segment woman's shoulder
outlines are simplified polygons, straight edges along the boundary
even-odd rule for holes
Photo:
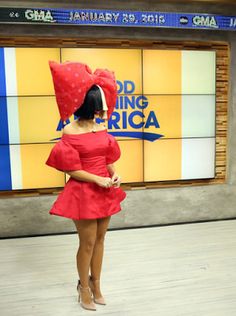
[[[70,123],[68,123],[68,124],[64,126],[63,130],[63,134],[73,134],[77,132],[78,134],[78,126],[76,129],[75,121],[74,121]]]

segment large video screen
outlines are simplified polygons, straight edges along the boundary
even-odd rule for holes
[[[54,144],[61,136],[63,124],[60,119],[55,99],[53,85],[48,63],[50,59],[58,62],[75,61],[87,63],[93,71],[97,68],[107,68],[115,72],[117,81],[118,97],[115,110],[107,124],[108,132],[115,136],[119,143],[122,153],[120,160],[116,164],[116,168],[125,183],[215,178],[215,121],[216,72],[215,51],[132,49],[100,48],[0,48],[0,190],[7,190],[63,187],[66,180],[65,174],[48,167],[45,162]]]

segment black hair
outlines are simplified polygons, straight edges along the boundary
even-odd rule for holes
[[[94,119],[94,114],[97,112],[101,111],[103,108],[102,103],[102,99],[100,89],[95,85],[93,85],[88,91],[86,95],[83,103],[80,108],[75,111],[74,114],[76,116],[80,118],[87,119]]]

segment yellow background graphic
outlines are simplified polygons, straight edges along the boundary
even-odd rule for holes
[[[153,143],[147,142],[149,141],[144,141],[144,172],[145,174],[144,181],[156,181],[158,178],[158,181],[171,180],[181,179],[181,139],[161,139]]]
[[[59,122],[60,118],[57,107],[55,97],[51,96],[52,97],[18,97],[18,104],[20,127],[20,139],[21,143],[41,143],[48,142],[52,139],[61,137],[61,132],[55,130]]]
[[[167,50],[143,50],[143,70],[144,94],[181,94],[181,51]]]
[[[49,168],[45,163],[48,157],[49,153],[53,146],[52,144],[36,144],[38,145],[30,144],[21,145],[21,160],[23,173],[22,180],[23,188],[27,189],[32,188],[60,187],[64,186],[65,178],[64,174],[52,168]]]
[[[49,67],[48,62],[50,60],[60,62],[60,49],[54,48],[16,48],[16,64],[17,82],[18,96],[35,95],[54,95],[54,91],[53,84]]]
[[[171,95],[165,96],[161,95],[157,96],[151,96],[153,95],[149,96],[148,95],[149,105],[145,110],[144,108],[144,114],[147,118],[149,111],[154,111],[156,114],[160,128],[158,129],[158,133],[162,134],[164,138],[182,138],[181,122],[182,108],[181,110],[182,105],[181,101],[182,101],[181,95]],[[155,127],[151,126],[144,130],[147,132],[151,132],[156,133],[157,131]]]

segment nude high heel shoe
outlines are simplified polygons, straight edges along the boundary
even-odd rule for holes
[[[95,290],[94,287],[94,283],[98,283],[101,281],[99,280],[93,280],[91,276],[89,278],[89,282],[92,293],[93,293],[94,301],[96,304],[105,305],[106,305],[106,303],[104,297],[102,296],[98,298],[95,298],[94,291]]]
[[[82,287],[80,281],[81,280],[78,280],[77,289],[79,295],[78,296],[78,302],[80,302],[80,304],[83,308],[87,310],[96,311],[96,307],[93,301],[90,302],[92,303],[87,304],[89,303],[84,303],[82,300],[81,292],[84,291],[88,291],[90,294],[92,300],[92,295],[91,291],[89,287]]]

